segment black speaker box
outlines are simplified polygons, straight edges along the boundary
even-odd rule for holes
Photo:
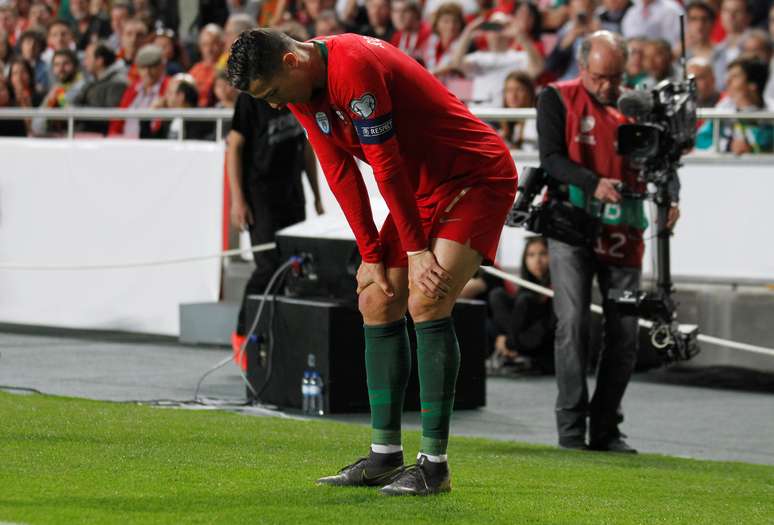
[[[304,371],[314,369],[321,374],[324,384],[326,413],[334,413],[367,411],[369,407],[366,379],[362,317],[353,303],[276,296],[268,299],[263,309],[255,337],[247,344],[248,380],[258,394],[258,400],[287,409],[300,409],[302,403],[301,384]],[[486,392],[485,357],[486,337],[485,326],[487,313],[486,304],[480,301],[458,300],[452,313],[461,353],[461,365],[456,388],[455,409],[471,409],[485,405]],[[416,347],[413,325],[409,322],[409,331],[412,348],[412,371],[406,395],[405,409],[419,410],[419,388],[417,372]],[[255,319],[262,296],[249,296],[247,306],[247,319]],[[248,388],[248,399],[257,400]]]

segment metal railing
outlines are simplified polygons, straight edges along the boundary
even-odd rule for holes
[[[42,118],[50,120],[67,121],[66,137],[72,139],[75,135],[75,122],[87,120],[96,121],[136,119],[169,121],[180,118],[184,121],[214,121],[216,126],[215,138],[218,142],[222,140],[223,122],[232,119],[233,109],[151,109],[79,108],[0,108],[0,120],[15,120],[31,118]],[[713,120],[713,151],[695,151],[686,157],[687,161],[693,163],[712,162],[720,158],[726,158],[732,154],[717,152],[721,120],[754,120],[771,121],[774,126],[774,111],[737,112],[712,108],[700,108],[698,112],[698,119]],[[537,111],[533,108],[471,108],[472,112],[483,120],[490,121],[535,120]],[[772,154],[745,155],[744,160],[756,163],[770,163],[774,158]],[[520,155],[520,160],[532,160],[538,158],[536,153]],[[181,132],[177,140],[184,140],[184,133]]]

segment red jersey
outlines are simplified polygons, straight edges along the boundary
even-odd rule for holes
[[[465,187],[484,183],[511,182],[515,188],[515,172],[509,151],[497,133],[470,113],[468,108],[417,62],[387,43],[375,38],[346,34],[315,41],[327,62],[327,90],[309,103],[288,105],[307,132],[309,140],[321,164],[327,180],[355,235],[362,258],[367,262],[380,262],[382,256],[377,229],[373,221],[367,192],[353,155],[371,165],[377,185],[395,223],[404,251],[425,250],[429,244],[422,227],[418,207],[430,206],[443,196]]]

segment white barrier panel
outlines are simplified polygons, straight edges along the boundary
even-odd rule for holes
[[[53,140],[4,139],[0,141],[0,262],[5,265],[26,264],[68,266],[121,264],[196,256],[218,252],[222,246],[223,145],[214,143],[147,141],[81,140],[75,141]],[[0,322],[94,329],[110,329],[172,335],[179,334],[178,305],[185,302],[215,301],[219,299],[221,262],[218,258],[172,265],[81,271],[28,271],[0,269]]]
[[[774,169],[763,164],[746,162],[744,158],[733,158],[722,164],[706,164],[690,163],[679,170],[682,184],[681,200],[682,216],[671,241],[673,274],[681,276],[774,280],[774,243],[772,239],[772,196],[774,192]],[[522,229],[505,227],[501,238],[498,260],[501,266],[511,268],[519,266],[525,237],[532,234]],[[371,198],[378,227],[386,212],[386,207],[378,192],[369,166],[359,162]],[[328,213],[343,214],[322,179],[321,186],[325,206]],[[651,241],[646,243],[644,270],[648,274],[653,267]],[[307,218],[314,217],[309,193]],[[524,166],[536,163],[523,163],[516,160],[520,173]],[[653,229],[649,228],[645,237],[653,236]]]

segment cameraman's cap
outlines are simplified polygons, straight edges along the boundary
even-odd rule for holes
[[[153,44],[149,44],[142,47],[139,51],[135,60],[136,65],[139,67],[150,67],[155,66],[161,63],[163,58],[163,50],[158,46]]]

